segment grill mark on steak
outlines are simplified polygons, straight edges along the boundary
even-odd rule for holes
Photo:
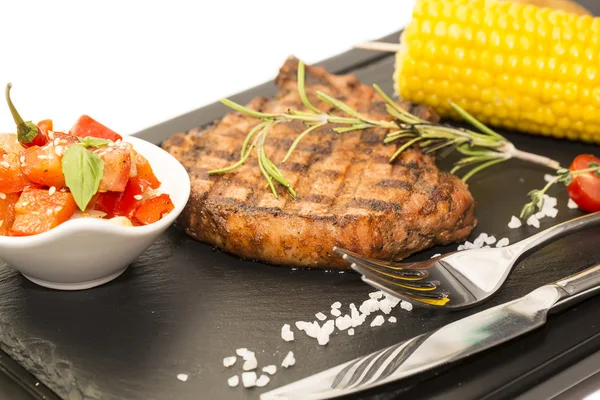
[[[348,268],[348,264],[332,252],[332,246],[344,247],[370,257],[396,261],[430,246],[462,240],[470,233],[476,222],[474,215],[474,201],[465,184],[452,175],[438,170],[431,156],[422,154],[418,148],[409,148],[392,163],[388,161],[401,142],[384,145],[386,130],[371,129],[340,134],[333,132],[334,125],[327,125],[307,135],[287,162],[280,164],[289,147],[306,126],[299,121],[277,124],[269,133],[265,146],[268,157],[279,167],[298,193],[298,197],[293,199],[281,185],[276,186],[279,198],[274,198],[260,172],[254,152],[244,165],[228,174],[208,176],[209,170],[228,166],[237,161],[242,144],[248,132],[261,121],[232,111],[208,128],[191,130],[188,134],[176,134],[162,146],[179,160],[190,174],[192,189],[190,200],[178,221],[189,235],[244,258],[278,264],[333,268]],[[338,115],[344,115],[316,98],[316,91],[322,91],[344,102],[369,118],[380,120],[394,120],[385,111],[385,103],[373,89],[360,83],[355,77],[329,75],[322,67],[307,67],[306,88],[308,98],[320,110]],[[276,80],[279,90],[273,99],[255,98],[246,107],[263,112],[284,112],[288,109],[306,110],[297,93],[297,60],[290,57],[282,67]],[[430,108],[400,101],[399,106],[422,117],[435,121],[439,118]]]

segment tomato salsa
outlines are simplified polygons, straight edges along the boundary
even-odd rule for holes
[[[28,236],[46,232],[72,218],[91,217],[117,220],[121,224],[136,226],[152,224],[174,209],[170,196],[157,190],[161,185],[147,159],[136,151],[130,143],[123,142],[120,135],[86,115],[81,116],[69,132],[53,131],[53,120],[44,120],[36,124],[28,122],[28,135],[21,134],[25,128],[19,124],[24,123],[10,102],[8,86],[6,94],[18,129],[17,134],[0,136],[0,236]]]

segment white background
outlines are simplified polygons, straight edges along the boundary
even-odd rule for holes
[[[414,0],[388,0],[220,1],[50,1],[0,0],[0,87],[3,93],[7,82],[13,82],[12,99],[25,120],[55,119],[55,128],[68,129],[81,114],[88,114],[120,133],[131,134],[273,78],[288,55],[294,55],[311,64],[349,49],[356,43],[379,38],[402,28],[409,20]],[[0,100],[0,132],[13,132],[14,125],[2,96]]]

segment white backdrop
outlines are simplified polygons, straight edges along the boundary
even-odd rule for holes
[[[64,1],[0,0],[0,89],[9,81],[13,82],[12,98],[25,120],[53,118],[58,128],[68,129],[80,114],[88,114],[123,134],[133,133],[273,78],[287,56],[293,54],[310,64],[349,49],[358,42],[375,39],[400,29],[409,21],[414,0],[384,0],[220,1]],[[13,132],[14,126],[2,96],[0,103],[0,132]]]

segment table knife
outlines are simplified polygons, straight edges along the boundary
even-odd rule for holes
[[[540,287],[523,297],[474,314],[429,332],[365,356],[356,359],[295,382],[265,393],[260,396],[260,400],[303,399],[328,399],[350,394],[417,375],[422,372],[460,360],[520,336],[544,325],[550,312],[557,312],[600,292],[600,264],[562,280]]]

